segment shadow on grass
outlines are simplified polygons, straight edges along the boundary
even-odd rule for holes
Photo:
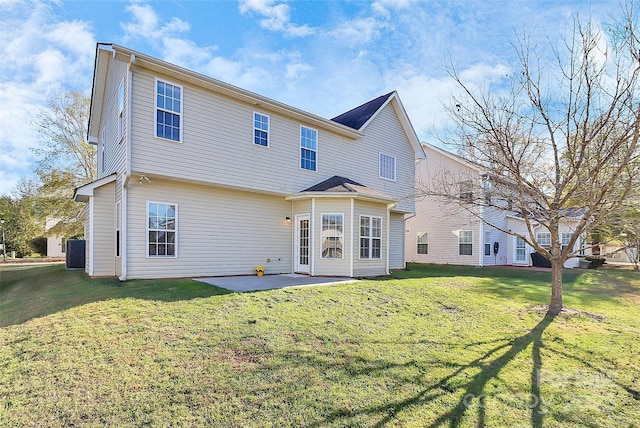
[[[187,279],[145,280],[134,280],[122,282],[115,278],[90,278],[82,271],[66,271],[63,264],[40,266],[36,265],[24,266],[3,266],[0,270],[0,327],[24,323],[30,319],[55,313],[81,305],[112,299],[133,298],[147,300],[169,302],[180,301],[226,294],[230,291],[200,282]]]
[[[316,427],[334,423],[344,418],[353,418],[359,415],[383,416],[373,427],[382,427],[392,422],[398,414],[414,406],[426,404],[462,388],[461,397],[452,409],[440,415],[428,426],[433,427],[443,426],[460,427],[464,418],[475,406],[477,414],[477,426],[482,427],[486,426],[486,416],[487,408],[485,388],[490,380],[498,378],[501,371],[520,353],[532,344],[532,355],[530,395],[529,409],[531,426],[535,428],[543,427],[544,412],[541,408],[540,391],[540,373],[542,362],[540,351],[542,344],[542,334],[555,318],[554,314],[547,314],[534,328],[527,333],[507,342],[496,346],[478,358],[464,365],[453,365],[456,369],[448,375],[428,385],[417,394],[403,400],[357,410],[347,409],[339,409],[325,418],[310,425]],[[465,383],[455,387],[449,386],[449,383],[469,369],[480,370]],[[393,367],[383,362],[378,362],[365,369],[360,369],[358,374],[389,369]],[[415,364],[414,361],[406,364]]]

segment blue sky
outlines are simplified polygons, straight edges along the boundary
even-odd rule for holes
[[[50,97],[61,91],[72,90],[90,94],[96,42],[112,42],[183,66],[327,118],[335,116],[384,93],[397,90],[418,135],[422,140],[429,141],[432,131],[448,123],[442,105],[450,100],[456,89],[444,69],[450,58],[465,80],[473,85],[501,84],[515,64],[512,43],[515,31],[535,31],[534,42],[557,41],[569,30],[574,14],[604,22],[619,11],[619,0],[570,1],[443,1],[381,0],[371,2],[351,1],[285,1],[281,0],[199,1],[76,1],[0,0],[0,181],[0,194],[9,194],[20,178],[31,174],[34,160],[32,149],[40,143],[31,123]]]

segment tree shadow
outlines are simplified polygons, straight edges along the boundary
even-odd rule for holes
[[[225,289],[188,279],[144,280],[134,280],[122,282],[113,277],[105,278],[90,278],[82,271],[66,271],[63,264],[42,266],[19,266],[8,269],[4,266],[0,273],[0,327],[21,324],[31,319],[49,315],[86,304],[115,299],[132,298],[151,301],[174,302],[232,293]]]
[[[544,420],[544,413],[540,396],[540,372],[542,365],[542,360],[540,350],[542,346],[542,336],[545,330],[551,323],[557,315],[547,313],[541,321],[531,330],[525,334],[507,342],[494,347],[468,364],[460,365],[450,374],[427,386],[418,393],[406,399],[399,401],[357,410],[340,409],[330,414],[326,418],[310,426],[321,426],[335,422],[340,419],[354,417],[361,414],[386,414],[383,418],[376,423],[373,427],[381,427],[391,422],[397,414],[414,406],[427,403],[455,390],[449,386],[449,382],[470,368],[479,369],[478,373],[471,377],[469,381],[462,385],[464,392],[456,405],[449,411],[441,415],[427,427],[436,427],[446,425],[453,427],[461,426],[463,419],[475,403],[477,407],[478,427],[484,427],[486,423],[486,415],[487,407],[485,389],[487,384],[491,379],[498,378],[500,371],[521,352],[532,345],[532,366],[530,378],[531,382],[529,403],[531,426],[535,428],[542,428]]]

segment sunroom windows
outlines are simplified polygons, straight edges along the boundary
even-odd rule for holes
[[[382,220],[380,217],[366,216],[360,216],[360,259],[381,259],[382,237]]]
[[[322,214],[322,252],[321,256],[323,259],[338,258],[343,258],[343,226],[344,216],[341,214]]]

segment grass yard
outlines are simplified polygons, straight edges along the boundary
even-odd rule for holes
[[[640,415],[640,273],[616,269],[567,271],[565,278],[565,312],[554,319],[544,316],[550,292],[550,273],[508,269],[413,265],[389,278],[335,286],[297,288],[238,294],[188,280],[139,281],[91,280],[57,266],[0,266],[0,426],[168,426],[265,427],[273,426],[340,427],[437,427],[517,426],[526,427],[639,427]]]

